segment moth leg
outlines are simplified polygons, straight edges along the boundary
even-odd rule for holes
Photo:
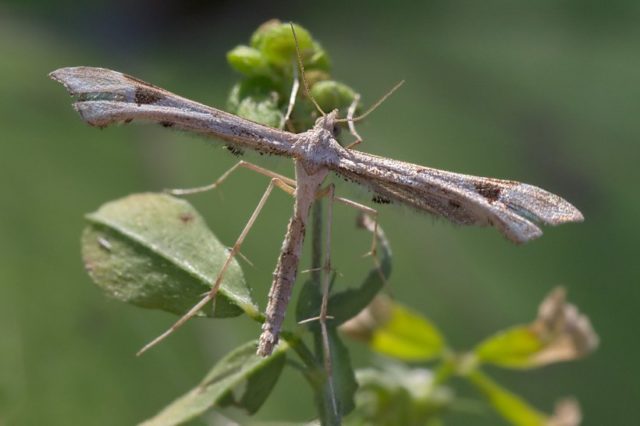
[[[289,122],[290,117],[296,102],[297,95],[299,90],[300,84],[298,76],[298,69],[297,65],[294,61],[292,65],[293,82],[291,90],[287,109],[285,114],[282,118],[279,127],[280,129],[284,129],[284,128]],[[288,129],[292,131],[295,129]]]
[[[195,315],[208,303],[213,301],[222,282],[224,276],[232,260],[239,252],[241,246],[249,231],[255,222],[259,214],[263,208],[274,187],[278,187],[288,192],[294,189],[277,178],[272,178],[263,195],[237,240],[231,249],[213,284],[211,289],[206,296],[195,305],[166,331],[143,347],[136,355],[140,355],[163,340],[170,335]]]
[[[360,98],[360,94],[355,94],[354,99],[349,108],[347,118],[345,119],[348,123],[350,131],[357,140],[350,144],[345,148],[352,149],[363,141],[355,129],[354,122],[359,121],[363,119],[376,109],[392,94],[401,86],[404,84],[404,80],[398,83],[377,101],[364,113],[359,116],[354,118],[354,115]]]
[[[333,271],[330,262],[330,236],[333,214],[333,203],[337,202],[355,209],[359,212],[357,219],[357,226],[366,229],[372,233],[372,238],[370,250],[363,257],[371,256],[376,267],[381,272],[381,266],[377,257],[377,246],[378,236],[382,233],[382,229],[378,225],[378,211],[367,206],[346,198],[335,196],[335,186],[331,184],[316,193],[316,200],[327,196],[329,199],[329,209],[327,217],[328,228],[326,237],[327,245],[325,249],[327,256],[325,263],[321,269],[325,274],[325,279]],[[301,324],[317,320],[328,319],[333,318],[327,314],[328,292],[328,280],[327,283],[326,292],[323,286],[323,297],[320,315],[317,317],[309,318],[299,322]],[[302,272],[310,272],[315,271],[315,269],[310,269]],[[383,280],[386,280],[383,275]]]
[[[318,320],[322,323],[326,323],[326,319],[332,319],[327,313],[330,275],[333,271],[330,258],[332,221],[333,219],[333,204],[339,198],[335,196],[335,184],[329,184],[328,186],[317,193],[316,198],[328,197],[327,228],[325,239],[325,258],[323,266],[317,269],[323,271],[322,292],[322,302],[319,316],[303,320],[298,323],[302,324],[313,321]],[[308,270],[304,272],[310,272],[315,270]]]
[[[349,106],[347,118],[348,125],[350,132],[356,139],[355,141],[348,145],[347,145],[346,149],[352,149],[364,141],[358,133],[355,128],[354,121],[354,115],[356,111],[357,106],[360,100],[360,94],[355,94],[354,99],[350,106]]]
[[[383,273],[379,258],[377,256],[377,252],[376,243],[378,239],[385,241],[383,229],[378,226],[378,222],[377,217],[369,215],[363,212],[360,212],[357,218],[356,226],[365,229],[372,233],[372,250],[364,256],[371,256],[377,271],[382,281],[386,284],[386,277]]]
[[[355,209],[359,212],[357,219],[357,226],[369,230],[372,234],[372,238],[370,250],[362,256],[365,257],[371,257],[375,266],[379,272],[382,279],[386,282],[386,279],[383,274],[379,260],[377,256],[378,236],[382,233],[382,229],[378,225],[378,212],[377,210],[365,205],[343,197],[334,197],[335,201]],[[319,198],[325,195],[327,190],[324,188],[315,196]]]
[[[372,227],[371,231],[373,235],[370,250],[363,256],[371,256],[377,260],[376,256],[377,252],[377,236],[379,232],[378,223],[378,211],[368,206],[346,198],[335,196],[334,201],[355,209],[362,214],[369,216],[372,223]],[[328,187],[316,192],[316,198],[318,199],[327,195],[329,191]],[[362,219],[358,219],[359,223]]]
[[[184,189],[169,189],[164,191],[170,194],[180,196],[204,192],[215,189],[223,183],[233,172],[242,167],[253,171],[268,177],[272,179],[276,179],[290,187],[295,187],[296,183],[295,180],[279,174],[249,162],[241,160],[220,176],[216,181],[211,184],[199,187]]]

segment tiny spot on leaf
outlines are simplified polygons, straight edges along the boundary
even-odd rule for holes
[[[182,213],[179,216],[180,221],[185,224],[191,223],[195,218],[193,214],[186,212]]]

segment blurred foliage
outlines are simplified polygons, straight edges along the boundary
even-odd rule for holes
[[[468,379],[487,399],[495,411],[515,426],[578,426],[583,416],[577,402],[559,404],[565,408],[548,416],[539,412],[524,399],[514,394],[488,377],[480,368],[484,364],[493,364],[506,368],[534,368],[558,362],[575,360],[590,354],[598,347],[598,338],[587,317],[579,312],[574,305],[567,303],[564,289],[556,288],[540,304],[538,317],[530,325],[514,327],[488,338],[470,352],[457,352],[445,346],[443,337],[426,317],[408,310],[384,295],[377,296],[368,307],[355,317],[341,326],[343,332],[366,342],[372,350],[393,358],[410,361],[439,361],[434,373],[423,369],[403,369],[401,374],[389,374],[393,369],[379,371],[369,369],[358,393],[360,400],[357,412],[350,418],[357,418],[358,414],[372,424],[402,424],[420,425],[440,418],[442,409],[456,404],[456,398],[450,394],[444,401],[439,393],[448,389],[443,387],[455,375]],[[396,377],[413,377],[429,377],[420,384],[409,381],[412,392],[423,389],[419,397],[404,398],[402,402],[388,403],[389,395],[398,385],[388,381]],[[423,413],[416,418],[404,418],[405,414],[414,412]],[[376,383],[375,392],[366,386],[371,382]],[[425,405],[439,409],[422,410]],[[385,419],[376,423],[375,418]]]
[[[584,212],[585,224],[548,230],[541,240],[517,250],[486,230],[457,229],[381,206],[382,220],[397,253],[392,285],[394,296],[419,312],[427,312],[452,342],[478,341],[493,331],[518,322],[555,283],[563,283],[596,325],[605,345],[581,364],[546,368],[520,378],[495,372],[501,383],[522,391],[536,406],[551,407],[557,395],[548,395],[550,379],[559,394],[574,393],[582,404],[586,425],[623,424],[640,415],[637,404],[639,367],[631,355],[639,350],[633,327],[640,304],[635,263],[640,230],[635,224],[640,202],[633,194],[638,179],[640,87],[639,3],[631,1],[468,2],[364,2],[282,3],[266,6],[258,2],[59,2],[6,0],[0,7],[0,127],[0,174],[4,197],[0,221],[0,421],[10,424],[133,424],[196,384],[215,359],[258,334],[253,321],[230,329],[218,322],[211,326],[197,321],[143,359],[132,356],[142,343],[166,327],[173,317],[107,303],[89,282],[77,255],[82,216],[105,201],[131,192],[201,184],[214,178],[236,160],[180,134],[138,127],[100,132],[82,126],[64,100],[63,91],[46,78],[47,72],[65,65],[95,65],[120,69],[211,105],[223,106],[230,79],[221,57],[258,24],[277,15],[306,23],[332,52],[336,75],[373,100],[392,82],[404,77],[408,84],[361,128],[368,152],[463,172],[513,178],[537,184],[569,198]],[[230,182],[223,203],[202,201],[197,205],[222,242],[233,242],[264,187],[255,177],[239,177]],[[283,206],[271,205],[244,248],[257,268],[244,270],[258,301],[263,300],[281,237],[290,208],[283,197]],[[309,398],[298,398],[302,380],[285,372],[258,418],[308,420]],[[366,271],[368,263],[359,264],[360,241],[350,229],[351,214],[337,210],[334,223],[343,242],[335,247],[336,265],[348,276]],[[447,417],[447,424],[493,425],[499,421],[487,412],[453,410]],[[369,362],[355,347],[355,367]]]
[[[453,395],[446,387],[435,385],[434,381],[435,377],[430,370],[422,368],[407,368],[400,365],[389,364],[381,369],[362,369],[358,371],[357,376],[360,387],[357,396],[358,411],[345,420],[345,424],[361,425],[362,424],[386,426],[399,425],[416,426],[420,425],[433,426],[441,424],[440,419],[442,415],[451,404]]]

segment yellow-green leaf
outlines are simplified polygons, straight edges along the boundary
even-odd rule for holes
[[[355,97],[355,92],[348,86],[333,80],[326,80],[324,81],[320,81],[313,85],[310,92],[312,96],[316,100],[323,110],[328,111],[336,109],[344,111],[351,105]]]
[[[266,58],[260,50],[246,46],[240,45],[233,49],[227,53],[227,61],[234,69],[243,74],[250,77],[255,76],[261,76],[268,75],[270,71],[268,62]]]
[[[514,426],[544,426],[548,424],[548,420],[547,416],[529,405],[527,402],[517,395],[503,388],[479,370],[474,370],[467,377],[488,400],[494,409]]]
[[[544,347],[544,343],[534,331],[529,326],[517,326],[492,336],[484,341],[475,349],[475,353],[479,361],[491,363],[501,366],[516,368],[524,368],[531,365],[531,358]]]
[[[369,345],[377,352],[396,358],[409,361],[423,361],[431,359],[441,354],[444,347],[444,341],[440,333],[428,319],[395,302],[392,303],[387,320],[378,327],[373,333]]]
[[[284,65],[294,63],[296,56],[296,49],[292,31],[289,23],[280,23],[261,27],[251,39],[251,46],[261,51],[270,62],[276,65]],[[313,44],[310,33],[304,28],[294,23],[294,26],[299,48],[304,57],[307,52],[312,54]]]

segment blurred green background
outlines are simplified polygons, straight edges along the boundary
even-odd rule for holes
[[[381,206],[381,220],[395,253],[391,290],[398,300],[434,319],[456,348],[467,348],[494,331],[533,319],[538,303],[554,285],[566,285],[570,300],[589,316],[602,341],[599,350],[586,360],[527,372],[490,371],[498,380],[548,413],[558,398],[574,394],[581,402],[587,425],[635,424],[640,416],[637,330],[640,301],[638,258],[640,198],[637,194],[640,127],[640,3],[633,1],[558,0],[552,1],[351,1],[297,2],[185,1],[3,1],[0,10],[0,425],[132,424],[147,417],[198,382],[212,364],[231,348],[258,335],[258,325],[245,318],[213,321],[197,320],[142,358],[133,354],[174,320],[170,314],[139,309],[106,299],[84,273],[78,250],[84,215],[107,201],[132,193],[208,183],[236,161],[218,145],[153,126],[129,126],[99,131],[81,123],[62,87],[47,79],[47,73],[61,66],[95,65],[124,71],[204,103],[224,108],[227,92],[236,77],[225,64],[225,52],[247,40],[257,25],[270,18],[298,21],[322,42],[334,60],[334,77],[359,90],[370,104],[401,78],[408,83],[359,127],[368,152],[454,171],[526,181],[562,195],[583,211],[585,223],[545,229],[545,237],[521,248],[511,245],[492,229],[462,229],[398,208]],[[192,199],[224,244],[233,243],[267,183],[263,177],[240,171],[217,193],[202,195]],[[276,193],[242,249],[256,266],[245,266],[246,276],[262,308],[291,206],[289,197]],[[367,250],[368,237],[353,227],[353,211],[336,207],[334,263],[345,276],[338,285],[356,284],[371,264],[359,256]],[[313,413],[311,397],[301,376],[288,371],[257,417],[272,420],[308,420]],[[448,425],[489,425],[501,423],[485,404],[476,404],[470,412],[455,412],[446,418]],[[290,161],[248,157],[291,176]],[[359,344],[352,344],[356,366],[366,366],[372,358]],[[342,184],[338,191],[366,202],[367,194]],[[462,397],[476,397],[470,389],[460,388]]]

